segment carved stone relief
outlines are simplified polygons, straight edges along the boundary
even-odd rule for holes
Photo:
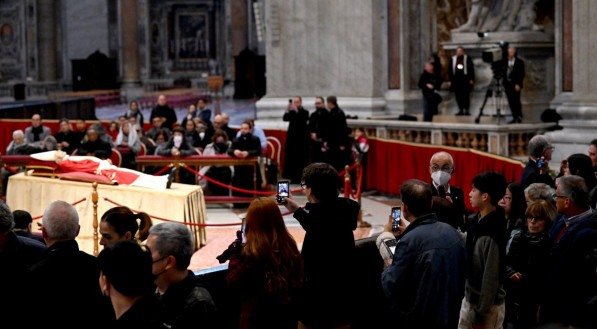
[[[4,1],[0,7],[0,77],[1,80],[21,79],[24,76],[26,67],[23,59],[24,55],[24,41],[23,24],[24,20],[22,16],[23,8],[24,3],[18,0]]]

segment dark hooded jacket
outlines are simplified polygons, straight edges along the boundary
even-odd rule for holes
[[[305,207],[296,211],[294,215],[306,232],[301,252],[304,261],[305,279],[305,285],[304,302],[301,309],[301,321],[306,324],[317,326],[337,326],[350,323],[351,309],[354,305],[352,289],[354,285],[353,274],[353,266],[355,251],[355,244],[353,232],[356,228],[360,205],[355,201],[344,198],[339,198],[333,201],[318,203],[307,203]]]

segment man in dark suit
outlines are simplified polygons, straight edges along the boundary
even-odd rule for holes
[[[543,183],[555,188],[555,181],[549,174],[549,161],[551,161],[552,155],[554,149],[549,138],[544,135],[535,135],[528,141],[528,151],[529,159],[523,171],[521,178],[521,188],[526,189],[530,184],[537,183]]]
[[[462,189],[448,184],[454,171],[454,162],[452,157],[448,152],[441,151],[434,154],[431,158],[429,168],[432,180],[432,195],[441,197],[451,202],[454,208],[453,211],[455,217],[458,223],[450,223],[455,224],[459,227],[463,228],[466,212],[464,201],[464,195]]]
[[[156,117],[163,117],[163,126],[171,130],[173,129],[174,125],[177,121],[177,117],[175,111],[167,104],[167,100],[165,95],[159,95],[158,98],[156,107],[153,108],[150,117],[151,122]]]
[[[524,61],[517,57],[517,50],[513,47],[508,47],[508,56],[505,63],[506,73],[503,82],[504,87],[513,118],[509,123],[521,123],[522,119],[522,107],[520,98],[521,96],[521,91],[523,87],[523,82],[525,75],[525,66]]]
[[[452,56],[449,68],[450,88],[454,93],[459,110],[456,115],[470,115],[469,111],[470,105],[470,93],[473,88],[475,75],[474,66],[471,58],[465,52],[463,47],[458,47],[456,50],[456,55]]]
[[[105,328],[114,317],[113,312],[108,300],[102,294],[99,284],[99,270],[96,258],[80,250],[76,238],[80,230],[78,213],[73,206],[63,201],[56,201],[51,203],[45,211],[42,220],[42,234],[48,248],[45,258],[31,267],[28,279],[30,283],[31,295],[39,296],[44,302],[35,309],[35,317],[31,317],[31,327],[75,328],[85,327],[90,328]],[[88,320],[83,324],[82,319]]]
[[[261,155],[261,146],[259,138],[251,134],[252,125],[250,120],[245,120],[240,127],[240,131],[241,135],[237,138],[235,138],[227,153],[231,156],[239,158],[255,157]],[[254,190],[253,181],[253,168],[246,166],[234,166],[234,175],[232,179],[232,185],[243,189],[250,190]],[[246,196],[248,195],[241,192],[232,191],[233,195]],[[259,172],[256,173],[257,182],[257,186],[259,186],[260,180]],[[239,203],[235,203],[234,208],[242,208],[243,204]]]

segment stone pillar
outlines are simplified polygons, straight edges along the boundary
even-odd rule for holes
[[[388,75],[388,89],[385,93],[388,114],[395,115],[407,112],[422,113],[421,106],[422,106],[421,93],[417,86],[419,77],[425,64],[432,52],[438,50],[433,48],[432,41],[435,37],[432,28],[432,1],[387,0],[388,27],[387,31]]]
[[[139,41],[137,0],[120,0],[121,25],[122,41],[123,85],[128,86],[138,86],[140,82],[139,67]]]
[[[597,138],[595,131],[597,124],[597,95],[595,91],[597,87],[597,67],[593,64],[597,56],[597,48],[591,46],[597,43],[597,35],[595,31],[595,22],[594,18],[597,13],[597,3],[590,0],[565,1],[560,0],[556,2],[556,11],[569,15],[572,11],[572,37],[566,45],[560,45],[571,47],[572,51],[572,86],[566,86],[566,80],[563,81],[562,89],[552,102],[552,106],[565,119],[559,122],[564,129],[559,131],[552,132],[548,134],[552,139],[555,146],[552,163],[559,161],[574,153],[587,153],[588,144],[592,139]],[[567,21],[561,18],[556,21],[556,30],[564,33],[562,41],[566,42],[566,33],[569,32],[565,25]],[[566,61],[571,58],[564,53],[556,59],[559,67],[566,67]],[[571,5],[572,9],[565,7]]]
[[[268,27],[266,34],[266,59],[267,89],[266,96],[257,102],[258,118],[280,118],[288,103],[288,99],[296,95],[303,95],[306,108],[313,108],[313,97],[320,95],[324,96],[337,95],[339,106],[348,114],[364,117],[384,112],[385,106],[384,93],[387,87],[386,64],[387,53],[384,49],[385,30],[387,25],[385,13],[386,0],[363,1],[359,0],[333,1],[305,0],[273,0],[265,2],[265,22]]]
[[[234,57],[239,55],[239,53],[247,47],[247,11],[246,0],[230,0],[230,11],[231,15],[230,24],[230,41],[232,58],[230,60],[231,62],[230,67],[234,70],[235,66]],[[232,70],[232,78],[236,73]]]
[[[39,48],[39,68],[40,72],[39,79],[41,81],[56,81],[57,77],[57,54],[56,31],[56,24],[55,1],[51,0],[38,0],[37,4],[38,22]]]

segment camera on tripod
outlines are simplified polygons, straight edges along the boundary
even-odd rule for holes
[[[482,60],[486,63],[491,64],[492,71],[495,79],[499,80],[503,78],[506,72],[506,65],[507,51],[509,46],[509,42],[500,41],[496,46],[483,51],[482,54]]]
[[[475,122],[476,124],[480,124],[480,119],[483,114],[485,106],[489,98],[493,98],[495,105],[498,126],[502,115],[501,110],[501,100],[503,92],[503,88],[502,81],[506,78],[507,70],[507,60],[509,44],[508,42],[501,41],[495,45],[495,46],[483,51],[482,54],[482,58],[484,62],[490,64],[493,76],[491,81],[487,88],[486,94]],[[478,33],[479,37],[483,37],[487,36],[487,33]]]

